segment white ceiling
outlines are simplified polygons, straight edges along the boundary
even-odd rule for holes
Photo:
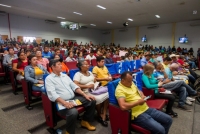
[[[11,8],[4,7],[0,6],[0,11],[5,11],[8,13],[42,19],[48,19],[58,21],[63,21],[56,16],[60,16],[66,18],[65,21],[70,21],[75,22],[82,23],[89,27],[99,29],[112,29],[123,28],[122,24],[129,18],[131,18],[135,21],[131,22],[129,20],[129,27],[140,26],[154,24],[158,24],[175,22],[188,21],[193,20],[200,19],[200,0],[140,0],[140,2],[137,0],[0,0],[0,4],[4,4],[12,6]],[[102,10],[95,5],[100,5],[106,7],[106,10]],[[73,12],[78,12],[83,14],[82,16],[74,14]],[[154,16],[157,14],[161,16],[160,20]],[[195,16],[193,13],[193,10],[197,10],[198,12]],[[113,24],[108,24],[107,21],[113,22]],[[89,25],[91,24],[96,24],[96,27]]]

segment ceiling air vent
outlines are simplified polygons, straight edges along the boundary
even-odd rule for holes
[[[150,25],[146,28],[149,29],[155,29],[159,27],[159,25]]]
[[[4,16],[8,14],[4,11],[0,11],[0,16]]]
[[[119,29],[119,32],[125,32],[129,30],[126,28],[124,29]]]
[[[102,34],[110,34],[110,31],[102,31]]]
[[[80,26],[80,29],[87,29],[89,27],[84,26]]]
[[[52,24],[56,24],[57,22],[58,21],[49,20],[45,20],[46,23]]]

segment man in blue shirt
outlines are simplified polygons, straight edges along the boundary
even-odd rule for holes
[[[148,63],[151,58],[152,55],[150,54],[146,54],[141,60],[141,65],[142,67]]]
[[[47,45],[46,47],[45,45],[44,50],[42,53],[42,57],[49,59],[52,57],[52,53],[49,51],[49,47]]]
[[[110,53],[108,52],[103,53],[106,55],[105,62],[105,64],[110,64],[114,63],[112,59],[111,57],[110,59]]]

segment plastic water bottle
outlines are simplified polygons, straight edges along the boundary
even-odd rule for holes
[[[62,130],[58,129],[57,130],[57,134],[62,134]]]

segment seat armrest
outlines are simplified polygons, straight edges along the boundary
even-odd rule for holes
[[[147,96],[151,95],[151,98],[149,100],[155,99],[154,98],[154,90],[152,89],[147,89],[146,87],[142,87],[142,91],[145,96]]]
[[[131,116],[131,112],[130,110],[126,110],[124,111],[119,108],[119,106],[110,103],[109,106],[109,113],[111,126],[112,132],[113,134],[117,134],[119,131],[119,130],[125,134],[129,134],[130,132],[130,126]]]

